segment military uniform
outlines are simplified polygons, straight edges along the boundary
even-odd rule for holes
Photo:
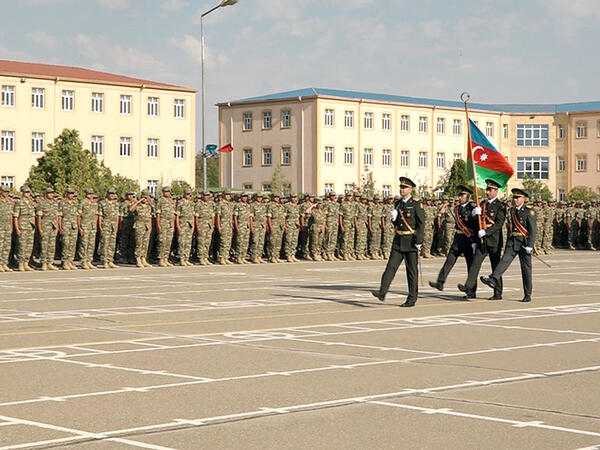
[[[120,206],[116,198],[112,199],[109,197],[117,193],[113,190],[109,188],[107,198],[99,202],[98,207],[98,213],[101,237],[101,258],[104,268],[114,268],[118,267],[114,263],[114,259],[117,237],[120,221]]]
[[[327,202],[324,203],[324,207],[326,214],[326,228],[323,246],[323,251],[325,255],[325,259],[330,261],[337,260],[335,254],[338,237],[339,219],[339,214],[340,204],[336,201],[334,193],[332,194]]]
[[[171,189],[166,185],[162,190],[163,194],[157,201],[155,209],[156,221],[158,227],[157,231],[158,235],[158,252],[159,266],[164,267],[173,265],[169,262],[169,257],[174,233],[175,211],[175,202],[170,196]]]
[[[531,243],[535,242],[537,230],[537,226],[535,214],[529,206],[523,204],[519,207],[513,206],[508,213],[511,228],[504,254],[497,266],[489,277],[481,277],[482,282],[495,289],[498,281],[517,255],[519,256],[524,292],[524,297],[522,301],[527,302],[531,301],[532,289],[532,272],[531,255],[533,251],[533,247]],[[527,192],[520,189],[512,189],[513,197],[523,196],[528,197]]]
[[[17,258],[19,266],[19,271],[29,271],[33,270],[29,265],[33,249],[34,240],[36,225],[36,203],[32,198],[25,195],[29,195],[31,192],[28,187],[21,188],[23,195],[19,200],[14,203],[13,216],[15,220],[15,227],[17,234]]]
[[[433,206],[429,204],[423,205],[425,221],[424,237],[423,246],[423,258],[432,258],[431,251],[433,243],[434,233],[434,222],[437,216],[437,209]]]
[[[554,233],[556,214],[556,209],[553,203],[550,203],[546,208],[543,224],[543,249],[545,254],[553,254],[554,246],[553,248],[554,237]]]
[[[236,226],[234,254],[235,261],[239,264],[246,264],[246,256],[249,248],[250,232],[250,225],[252,218],[252,206],[246,201],[241,200],[234,206],[233,215]],[[247,199],[247,194],[245,193],[241,195]]]
[[[394,207],[394,198],[389,198],[382,206],[383,231],[382,242],[382,248],[383,256],[386,260],[389,257],[393,241],[395,237],[395,229],[392,223],[391,224],[390,214]]]
[[[255,200],[252,204],[253,224],[250,246],[250,258],[253,263],[259,263],[263,262],[262,257],[264,249],[267,226],[267,204],[262,202],[262,194],[257,194]]]
[[[267,211],[267,216],[269,227],[269,232],[268,249],[267,253],[269,258],[269,262],[274,263],[282,262],[279,258],[282,245],[282,238],[285,227],[285,210],[283,205],[273,200],[269,205]]]
[[[190,199],[191,191],[186,189],[182,198],[177,201],[175,212],[178,238],[178,248],[177,255],[181,265],[186,266],[191,265],[190,260],[191,256],[192,242],[194,233],[196,217],[195,210],[196,206]],[[204,264],[204,260],[200,262]],[[210,233],[212,235],[212,228]]]
[[[343,260],[348,261],[355,259],[353,254],[354,252],[355,230],[356,224],[356,211],[355,202],[347,198],[341,204],[339,213],[340,215],[340,227],[342,243],[341,254]]]
[[[376,260],[381,259],[381,247],[382,231],[381,208],[378,196],[374,196],[373,202],[368,205],[367,211],[369,227],[369,234],[368,249],[370,258]]]
[[[96,239],[98,204],[90,197],[93,196],[93,190],[86,189],[86,198],[83,199],[80,204],[80,228],[81,238],[79,251],[82,263],[82,268],[87,269],[93,269],[96,267],[92,265],[94,254]]]
[[[11,245],[13,226],[13,217],[12,219],[14,205],[12,200],[8,195],[8,187],[0,186],[0,190],[3,194],[0,194],[0,272],[13,271],[9,267],[9,257]]]
[[[42,270],[57,270],[56,266],[53,265],[56,248],[56,241],[59,229],[59,219],[60,213],[58,204],[53,197],[48,197],[48,194],[54,194],[53,190],[50,188],[46,190],[46,197],[36,206],[36,214],[38,222],[38,230],[41,240],[41,258]]]
[[[134,221],[134,214],[130,208],[136,201],[131,192],[127,194],[126,199],[121,202],[120,207],[121,224],[120,225],[120,232],[119,253],[121,258],[126,262],[131,263],[135,263],[135,259],[134,255],[135,249],[135,232],[133,227]]]
[[[133,227],[135,235],[135,250],[134,254],[136,259],[136,265],[139,267],[150,267],[150,265],[147,261],[148,250],[149,246],[150,235],[152,231],[152,215],[153,213],[149,198],[149,193],[146,191],[142,191],[140,199],[129,208],[133,213]]]
[[[208,197],[208,193],[204,193],[203,198],[195,206],[195,211],[197,227],[198,260],[201,265],[206,265],[211,264],[209,260],[211,243],[214,231],[215,219],[215,207]]]
[[[289,200],[285,205],[286,221],[286,231],[284,235],[284,241],[283,245],[285,258],[289,262],[296,262],[298,261],[295,256],[298,245],[300,229],[300,207],[296,201],[296,196],[292,195]]]
[[[422,247],[424,232],[424,211],[419,201],[412,198],[408,190],[406,197],[395,202],[394,209],[391,213],[391,222],[394,227],[395,233],[390,256],[382,276],[379,290],[371,293],[383,302],[401,262],[405,261],[408,289],[408,295],[403,307],[411,307],[415,305],[418,295],[418,253]],[[400,177],[400,187],[402,191],[414,188],[416,184],[406,177]]]
[[[66,197],[61,200],[59,206],[61,217],[62,251],[62,267],[66,270],[71,270],[76,269],[74,262],[76,252],[77,240],[79,232],[78,225],[80,218],[80,209],[78,200],[73,195],[75,190],[71,189],[66,189]]]
[[[357,227],[355,243],[355,255],[358,260],[367,260],[367,254],[368,232],[369,232],[368,225],[368,206],[364,203],[366,199],[366,196],[361,196],[358,201],[355,202]]]
[[[327,212],[323,208],[323,201],[321,198],[317,198],[315,204],[306,212],[309,216],[309,231],[310,241],[309,245],[311,257],[316,261],[322,261],[321,253],[322,251],[323,238],[325,233],[326,219]]]

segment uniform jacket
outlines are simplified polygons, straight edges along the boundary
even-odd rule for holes
[[[396,251],[405,252],[417,252],[415,245],[423,243],[425,222],[423,209],[419,201],[411,197],[405,202],[399,199],[394,206],[398,213],[396,220],[392,222],[396,230],[396,232],[393,243],[393,247]],[[410,231],[411,228],[413,230],[413,234],[398,234],[403,232]],[[410,229],[408,228],[402,219],[403,215]]]
[[[498,199],[494,200],[491,204],[487,199],[481,202],[480,206],[482,209],[482,220],[485,221],[486,231],[485,241],[488,248],[497,250],[502,248],[503,244],[503,236],[502,231],[506,218],[507,209],[504,203]]]
[[[509,213],[510,226],[511,232],[507,241],[507,248],[510,244],[516,252],[522,247],[528,246],[533,247],[536,238],[537,226],[535,214],[529,206],[523,205],[521,208],[511,207]],[[528,235],[527,237],[513,235],[513,233],[518,233],[521,231],[514,221],[515,217],[521,227],[527,231]]]

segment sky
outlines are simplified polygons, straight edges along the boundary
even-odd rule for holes
[[[217,9],[205,18],[207,121],[207,143],[217,142],[217,110],[214,103],[306,87],[333,88],[431,98],[457,100],[461,92],[469,91],[473,102],[490,103],[551,103],[600,100],[600,26],[600,6],[598,0],[286,0],[239,0],[237,5]],[[200,15],[221,2],[213,0],[1,0],[2,24],[0,31],[0,59],[71,65],[201,89]],[[200,98],[198,94],[198,145],[200,141]]]

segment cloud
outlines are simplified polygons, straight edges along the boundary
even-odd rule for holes
[[[25,5],[30,6],[34,6],[51,5],[61,3],[62,3],[66,0],[22,0]]]
[[[161,5],[161,9],[165,12],[173,12],[178,11],[188,6],[189,2],[188,1],[180,0],[165,0]]]
[[[34,43],[39,46],[47,48],[55,48],[58,43],[58,39],[55,37],[43,31],[32,31],[34,32],[27,33],[26,36],[28,38]]]
[[[172,37],[168,40],[171,45],[180,49],[198,65],[201,65],[202,59],[201,40],[191,35],[186,35],[181,38],[177,37]],[[207,68],[213,68],[217,66],[223,66],[229,63],[229,58],[225,55],[222,54],[216,55],[210,46],[205,45],[205,62]]]
[[[113,10],[124,10],[130,8],[131,4],[130,5],[130,0],[98,0],[99,4],[103,7]]]

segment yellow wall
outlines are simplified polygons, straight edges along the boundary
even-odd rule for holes
[[[104,136],[104,155],[100,158],[113,172],[139,181],[142,188],[146,188],[148,180],[157,180],[161,183],[168,184],[175,180],[183,180],[194,186],[195,148],[195,93],[183,91],[171,91],[147,88],[26,78],[22,84],[20,78],[0,76],[0,84],[15,86],[15,107],[0,107],[0,129],[15,131],[15,149],[13,153],[0,152],[0,176],[15,176],[15,186],[20,187],[28,176],[29,168],[36,163],[39,154],[31,154],[31,132],[45,132],[45,144],[52,143],[53,139],[65,128],[78,129],[85,149],[90,149],[92,135]],[[45,107],[41,111],[31,107],[31,91],[33,87],[45,88]],[[75,91],[74,111],[62,111],[61,98],[63,89]],[[131,157],[119,157],[120,137],[131,137],[132,146]],[[159,138],[159,158],[147,158],[147,138]],[[102,113],[96,113],[91,110],[93,92],[104,93],[104,109]],[[129,95],[133,98],[131,115],[120,115],[120,95]],[[147,97],[159,97],[159,117],[150,117],[147,113]],[[174,99],[185,99],[185,118],[179,119],[174,117]],[[184,159],[174,159],[173,144],[176,139],[185,141]]]
[[[570,177],[569,189],[581,186],[588,187],[600,194],[600,113],[596,112],[593,113],[585,113],[571,114],[569,118],[571,129],[569,140],[571,147],[572,162],[568,170]],[[577,170],[577,155],[584,155],[587,160],[587,165],[586,169],[581,171]],[[580,138],[577,137],[577,124],[581,122],[586,124],[587,130],[586,137]]]

